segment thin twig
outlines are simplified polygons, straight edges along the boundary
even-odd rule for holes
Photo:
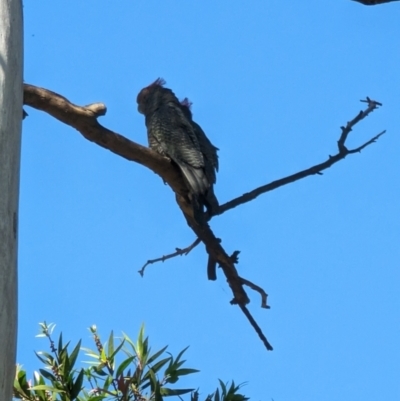
[[[347,138],[353,127],[363,119],[367,117],[369,114],[383,104],[372,100],[368,97],[364,100],[360,100],[360,102],[367,103],[368,105],[366,110],[360,111],[356,117],[352,120],[347,123],[345,127],[343,126],[341,127],[342,133],[338,141],[338,146],[339,152],[346,152],[347,150],[345,146],[345,142]]]
[[[270,309],[270,307],[271,306],[267,305],[267,299],[268,295],[262,288],[248,280],[243,278],[244,277],[240,277],[241,280],[243,284],[249,287],[260,294],[261,296],[261,307],[266,309]]]
[[[348,154],[360,153],[361,151],[362,150],[369,145],[376,142],[380,136],[381,136],[386,133],[386,130],[383,131],[372,138],[366,142],[362,145],[357,148],[350,150],[348,150]]]
[[[384,131],[380,133],[359,147],[350,150],[346,148],[345,143],[348,136],[351,131],[353,126],[369,115],[375,109],[383,104],[372,100],[367,97],[366,100],[362,100],[362,102],[367,102],[368,106],[366,110],[360,111],[354,119],[347,123],[346,127],[341,127],[342,130],[341,135],[338,141],[338,153],[333,156],[329,156],[327,160],[322,163],[313,166],[309,168],[259,187],[251,191],[231,200],[220,206],[216,214],[214,215],[220,215],[238,206],[251,201],[263,194],[283,186],[312,175],[322,175],[322,171],[327,169],[336,163],[344,159],[347,155],[361,152],[367,146],[377,141],[378,138],[386,132]]]
[[[193,249],[199,244],[200,244],[201,241],[198,237],[192,244],[187,247],[182,249],[177,247],[175,253],[168,254],[156,259],[148,260],[144,265],[138,272],[143,278],[145,269],[148,265],[153,264],[159,262],[163,262],[166,260],[179,256],[187,256],[191,251]]]

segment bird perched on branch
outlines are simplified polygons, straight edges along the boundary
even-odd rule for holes
[[[190,195],[190,199],[193,206],[194,216],[198,223],[203,222],[203,204],[212,214],[213,205],[209,204],[210,192],[215,181],[215,171],[213,176],[208,165],[209,161],[203,152],[192,121],[188,119],[187,106],[182,106],[172,90],[164,87],[165,81],[159,78],[151,84],[140,91],[137,97],[138,111],[145,115],[145,120],[150,148],[161,154],[170,158],[173,163],[178,166],[186,182]]]

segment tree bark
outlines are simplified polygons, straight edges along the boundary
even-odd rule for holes
[[[21,0],[0,0],[0,400],[8,401],[12,399],[13,382],[15,371],[17,320],[17,235],[19,183],[21,131],[23,90],[22,83],[23,59],[23,45],[22,4]]]

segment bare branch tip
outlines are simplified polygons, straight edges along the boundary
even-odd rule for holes
[[[107,107],[102,103],[94,103],[86,106],[84,107],[87,109],[91,111],[97,117],[105,115],[107,111]]]

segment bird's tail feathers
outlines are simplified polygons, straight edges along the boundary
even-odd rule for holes
[[[205,194],[208,190],[210,184],[209,183],[203,169],[199,168],[195,168],[190,166],[182,162],[178,162],[179,166],[190,188],[192,193],[197,196]]]

